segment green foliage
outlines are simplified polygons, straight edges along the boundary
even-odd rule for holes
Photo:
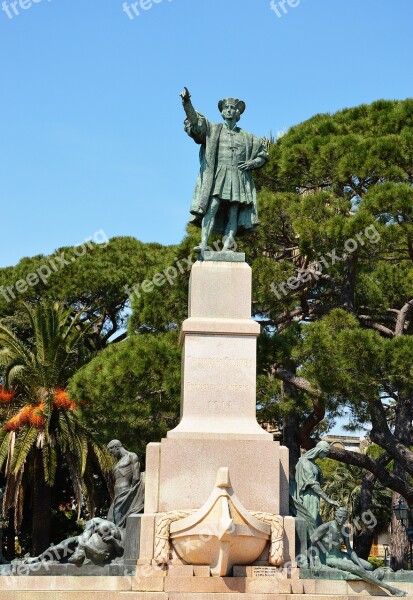
[[[147,443],[160,440],[178,421],[180,389],[180,352],[177,335],[175,331],[155,336],[150,334],[132,335],[123,342],[111,346],[103,351],[91,362],[80,370],[70,381],[70,395],[81,403],[84,418],[100,433],[101,439],[107,443],[112,439],[120,438],[125,445],[142,456]]]
[[[131,298],[131,306],[133,311],[128,324],[129,333],[138,332],[149,332],[154,334],[171,330],[176,330],[180,327],[183,320],[187,317],[188,287],[191,266],[196,260],[196,256],[192,251],[197,242],[197,232],[195,226],[188,226],[188,235],[178,246],[169,248],[164,254],[158,254],[158,259],[145,273],[140,280],[135,279],[136,291]],[[145,293],[141,286],[144,281],[151,281],[156,275],[164,277],[159,285],[154,285],[151,291]]]
[[[329,459],[323,459],[320,463],[325,478],[324,485],[324,490],[327,495],[334,500],[339,501],[342,506],[347,509],[349,514],[348,518],[350,523],[359,523],[361,528],[363,524],[360,502],[362,489],[363,479],[366,475],[366,471],[353,465],[341,464]],[[384,530],[390,521],[391,517],[391,492],[377,481],[373,490],[373,499],[371,509],[378,523],[378,530]],[[335,508],[323,501],[321,509],[323,520],[328,521],[333,519]]]
[[[43,299],[50,302],[60,301],[75,311],[83,310],[82,320],[93,324],[93,329],[88,332],[87,339],[91,350],[99,350],[105,347],[110,339],[125,327],[129,302],[129,295],[125,286],[131,286],[146,279],[148,272],[165,256],[174,251],[159,244],[145,244],[133,238],[125,237],[112,238],[107,244],[88,244],[82,247],[82,255],[78,257],[79,249],[75,247],[60,248],[50,256],[40,256],[22,259],[18,265],[0,270],[0,287],[11,301],[7,302],[4,294],[0,294],[0,317],[9,317],[12,324],[24,325],[16,314],[16,300],[24,300],[31,303]],[[35,274],[43,267],[48,268],[50,275],[33,286],[26,286],[27,290],[20,295],[16,290],[16,281],[25,281],[30,274]],[[11,286],[15,299],[6,290]]]
[[[370,556],[368,559],[368,562],[372,565],[375,570],[384,566],[384,560],[374,556]]]

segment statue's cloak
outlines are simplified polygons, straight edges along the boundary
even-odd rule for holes
[[[308,525],[311,534],[322,522],[319,511],[320,503],[320,496],[313,491],[312,487],[316,484],[323,485],[323,479],[322,471],[316,463],[308,459],[310,452],[301,457],[297,464],[294,484],[291,488],[293,501],[295,506],[296,516],[300,516],[305,519]],[[316,458],[315,448],[314,453]]]
[[[217,162],[219,138],[223,127],[223,123],[219,124],[211,123],[202,114],[198,113],[198,126],[192,126],[187,119],[185,123],[185,131],[196,143],[201,145],[200,152],[200,168],[190,210],[192,216],[190,222],[200,227],[204,216],[208,208],[215,177]],[[238,235],[252,231],[259,223],[257,204],[256,190],[251,171],[245,171],[245,184],[253,201],[247,204],[240,204],[238,220]],[[246,161],[253,160],[260,157],[269,158],[262,139],[241,129],[245,141]],[[221,234],[225,233],[226,224],[225,220],[226,212],[220,208],[215,219],[214,232]]]

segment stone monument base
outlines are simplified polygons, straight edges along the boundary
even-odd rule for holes
[[[382,600],[387,593],[363,582],[328,581],[303,580],[285,577],[280,572],[278,578],[268,573],[248,571],[249,575],[244,577],[216,578],[206,576],[205,571],[198,570],[191,576],[180,574],[158,575],[154,577],[88,577],[0,577],[0,600],[335,600]],[[413,584],[396,582],[399,587],[408,592],[407,600],[413,600]]]

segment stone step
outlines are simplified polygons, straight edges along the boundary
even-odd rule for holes
[[[375,596],[363,594],[343,595],[326,594],[322,595],[306,594],[283,594],[227,593],[203,593],[189,592],[185,593],[145,592],[137,592],[105,591],[85,592],[69,590],[65,591],[61,590],[47,591],[24,591],[0,590],[0,600],[382,600],[384,596]],[[413,600],[413,596],[408,596],[405,600]]]
[[[0,600],[300,600],[383,600],[383,596],[389,596],[388,592],[361,581],[303,580],[285,578],[278,580],[274,577],[237,577],[227,578],[171,576],[165,577],[162,572],[156,577],[102,577],[90,576],[68,577],[40,576],[20,577],[8,576],[0,577]],[[413,583],[399,582],[392,585],[409,592],[408,598],[413,599]]]

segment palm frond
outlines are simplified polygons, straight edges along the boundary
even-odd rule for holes
[[[56,472],[57,468],[57,452],[55,447],[49,443],[46,443],[43,448],[42,456],[43,460],[43,465],[45,482],[51,487],[54,485]]]
[[[38,433],[38,431],[35,427],[27,426],[22,428],[16,436],[16,439],[13,457],[10,467],[11,472],[16,475],[26,462],[29,453],[36,441]]]
[[[12,433],[13,432],[9,432],[4,429],[2,429],[0,435],[0,470],[1,470],[8,456],[10,447],[10,440]]]

